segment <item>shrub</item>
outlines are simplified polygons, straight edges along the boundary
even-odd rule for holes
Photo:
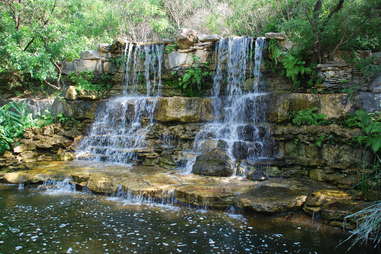
[[[0,107],[0,154],[3,154],[5,151],[10,149],[15,139],[22,136],[25,129],[34,125],[34,121],[33,120],[32,115],[28,110],[26,104],[22,103],[12,102]]]

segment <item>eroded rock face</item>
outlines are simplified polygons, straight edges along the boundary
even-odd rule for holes
[[[269,113],[268,120],[272,122],[278,122],[276,123],[287,121],[289,118],[290,113],[297,111],[314,108],[317,108],[319,113],[326,115],[328,119],[343,117],[354,110],[354,105],[350,98],[348,94],[314,94],[292,93],[288,94],[273,94],[274,97],[271,104],[269,106]]]
[[[215,149],[211,151],[198,156],[195,163],[193,167],[192,173],[200,175],[209,176],[217,176],[226,177],[231,176],[234,172],[230,160],[229,156],[223,150],[219,149]]]
[[[174,122],[191,123],[204,122],[213,120],[212,105],[211,101],[209,98],[171,97],[161,97],[159,100],[156,108],[155,119],[161,122]]]

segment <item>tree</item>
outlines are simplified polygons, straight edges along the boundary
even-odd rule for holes
[[[116,26],[119,24],[114,22],[108,12],[100,18],[89,12],[97,9],[101,9],[104,3],[103,1],[57,0],[5,0],[0,3],[0,78],[12,87],[19,86],[24,83],[31,82],[43,83],[57,89],[61,89],[61,62],[78,57],[80,51],[90,46],[95,39],[104,37],[107,39],[116,36],[117,33],[113,33],[109,36],[107,28],[109,24]]]

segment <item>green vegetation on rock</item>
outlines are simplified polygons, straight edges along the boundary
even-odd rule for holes
[[[25,103],[11,102],[1,107],[0,108],[0,155],[4,153],[6,150],[10,150],[14,144],[15,140],[23,136],[24,132],[27,128],[36,127],[41,128],[48,125],[59,122],[60,123],[65,123],[69,121],[73,121],[73,118],[68,117],[61,113],[57,115],[52,115],[51,113],[47,112],[37,117],[33,117],[32,114]]]

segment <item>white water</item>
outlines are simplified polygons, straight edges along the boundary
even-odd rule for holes
[[[157,102],[161,92],[161,77],[164,47],[163,45],[152,45],[140,46],[127,42],[125,50],[124,87],[123,96],[112,98],[101,105],[98,110],[95,121],[92,125],[88,135],[82,140],[76,154],[78,159],[83,160],[101,161],[120,164],[131,165],[135,163],[137,159],[137,153],[143,151],[147,151],[146,135],[154,123],[154,114]]]
[[[135,194],[129,190],[125,191],[121,185],[119,185],[116,192],[113,196],[108,198],[107,200],[120,202],[124,205],[129,206],[134,205],[141,206],[146,205],[144,206],[158,207],[166,209],[174,210],[178,210],[179,208],[175,206],[176,200],[174,191],[169,191],[163,193],[161,198],[154,198],[149,196],[145,196],[141,194]]]
[[[217,65],[213,85],[213,101],[215,121],[205,125],[197,135],[193,147],[194,156],[188,160],[183,173],[191,173],[194,164],[198,155],[210,149],[206,146],[213,142],[215,147],[222,147],[227,153],[231,160],[232,165],[236,170],[243,169],[245,171],[245,167],[240,166],[236,163],[243,160],[253,164],[257,161],[265,159],[267,155],[266,132],[264,125],[265,119],[263,98],[268,94],[263,91],[260,81],[261,74],[260,69],[262,61],[262,54],[265,42],[265,38],[259,38],[255,39],[244,37],[221,39],[217,46]],[[245,174],[246,172],[236,172],[236,173]]]
[[[51,195],[65,195],[69,194],[76,193],[76,185],[71,183],[71,179],[68,178],[61,181],[55,180],[48,180],[43,183],[39,188],[45,189],[45,193]]]

